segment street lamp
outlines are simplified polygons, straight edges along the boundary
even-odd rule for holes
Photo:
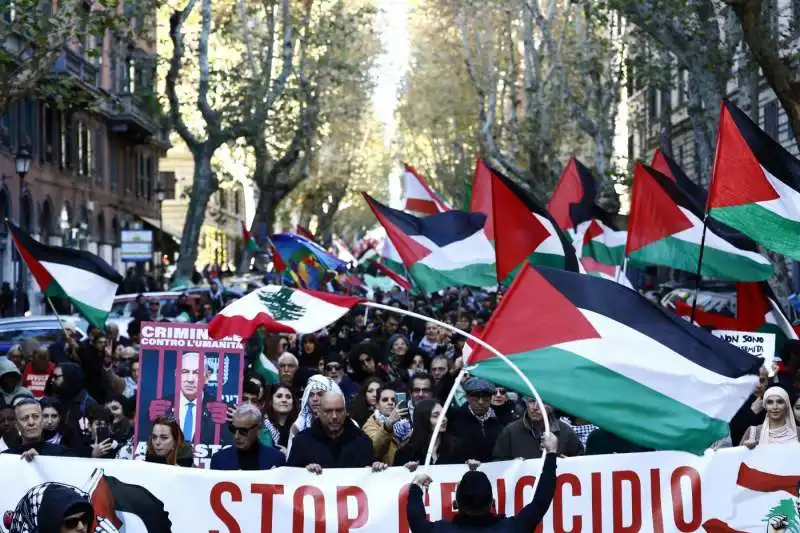
[[[20,179],[19,198],[19,221],[21,229],[28,230],[27,224],[23,217],[24,180],[30,169],[32,160],[31,149],[28,138],[19,147],[15,157],[15,164],[16,170]],[[18,303],[17,298],[22,295],[22,291],[21,280],[23,279],[22,272],[21,258],[17,255],[17,262],[14,292],[14,307],[16,312]],[[24,312],[24,309],[20,311]]]

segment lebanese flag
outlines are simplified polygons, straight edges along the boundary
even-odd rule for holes
[[[697,271],[703,237],[703,208],[671,179],[653,168],[638,162],[635,170],[631,205],[628,221],[628,234],[625,252],[633,262],[639,265],[660,265],[693,273]],[[732,281],[760,281],[768,279],[774,272],[772,264],[755,250],[718,229],[713,221],[709,221],[706,227],[701,275]]]
[[[567,231],[572,230],[580,223],[590,218],[597,192],[597,184],[589,169],[573,156],[569,161],[558,181],[546,209],[551,213],[559,228]]]
[[[424,215],[433,215],[449,211],[451,208],[435,193],[425,180],[412,165],[404,164],[403,184],[404,192],[404,210]]]
[[[766,248],[795,259],[800,259],[800,162],[749,119],[746,114],[726,99],[722,104],[716,153],[712,174],[708,204],[709,216],[740,231]]]
[[[357,304],[364,302],[364,298],[339,295],[306,289],[296,289],[273,285],[268,285],[246,295],[224,308],[209,324],[209,336],[214,339],[237,335],[245,339],[249,338],[258,326],[265,326],[268,332],[305,334],[315,332],[338,320]]]

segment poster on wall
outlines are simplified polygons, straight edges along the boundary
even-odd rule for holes
[[[210,339],[206,324],[156,323],[146,322],[142,324],[139,360],[139,378],[134,440],[137,459],[145,458],[147,443],[154,420],[159,417],[174,418],[183,432],[185,441],[192,445],[196,466],[207,467],[214,452],[233,441],[227,426],[228,408],[239,404],[245,361],[241,339],[230,337],[219,340]]]
[[[153,236],[151,231],[147,230],[121,230],[121,260],[128,262],[146,262],[152,260],[153,256]]]

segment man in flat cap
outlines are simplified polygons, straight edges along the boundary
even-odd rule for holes
[[[449,417],[453,434],[459,438],[462,442],[467,443],[474,452],[473,457],[482,463],[491,461],[495,443],[503,428],[501,423],[491,406],[491,398],[495,391],[495,386],[483,378],[477,377],[471,377],[462,385],[468,401],[462,406],[454,410]]]

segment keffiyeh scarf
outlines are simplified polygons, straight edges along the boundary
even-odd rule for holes
[[[399,443],[405,442],[410,437],[412,430],[411,422],[407,418],[402,418],[395,423],[392,428],[392,434],[394,439]],[[383,415],[377,410],[373,414],[383,427],[387,418],[387,417]]]
[[[309,401],[309,397],[312,391],[318,391],[333,392],[339,395],[343,396],[342,392],[338,384],[330,378],[320,375],[314,375],[309,380],[307,385],[304,390],[302,399],[300,412],[296,421],[293,425],[296,433],[304,430],[311,426],[316,417],[311,408]]]
[[[62,489],[73,490],[80,498],[88,500],[89,495],[76,487],[56,482],[47,482],[36,486],[29,490],[18,503],[13,515],[13,519],[8,533],[37,533],[39,530],[39,513],[45,494],[48,490],[61,488]]]

